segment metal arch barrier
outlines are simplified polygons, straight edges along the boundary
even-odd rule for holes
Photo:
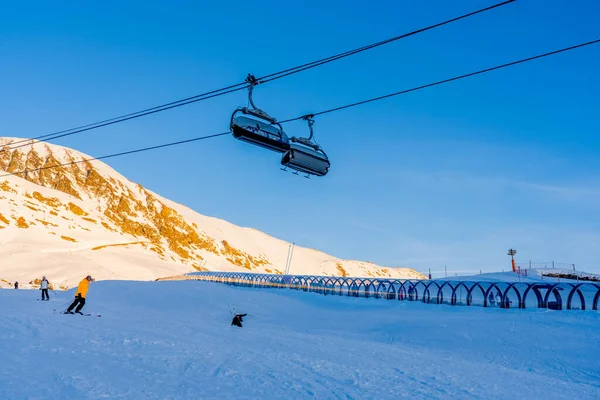
[[[464,287],[465,290],[467,295],[465,298],[465,300],[468,296],[470,292],[470,288],[465,284],[468,283],[472,283],[467,281],[466,282],[462,282],[462,281],[457,283],[457,284],[453,289],[451,297],[451,304],[453,305],[457,305],[457,292],[459,288]]]
[[[415,293],[415,301],[423,301],[423,294],[427,285],[426,284],[427,281],[419,280],[415,283],[414,287]],[[421,295],[420,299],[419,297],[419,292]]]
[[[492,290],[493,291],[495,288],[495,293],[496,293],[501,297],[500,301],[502,302],[502,292],[498,286],[497,287],[496,282],[491,282],[491,283],[487,290],[486,289],[485,295],[486,303],[484,307],[489,307],[489,303],[487,303],[487,299],[488,299],[491,292],[493,294]],[[489,282],[484,282],[487,283]]]
[[[209,272],[203,271],[170,277],[157,279],[157,281],[178,280],[196,280],[222,283],[235,286],[261,288],[273,288],[302,290],[324,295],[332,294],[342,296],[407,301],[419,301],[426,303],[442,304],[445,300],[454,306],[463,304],[457,300],[457,292],[463,288],[466,289],[465,306],[474,306],[474,293],[480,293],[483,298],[478,303],[485,307],[513,308],[509,297],[517,295],[516,309],[527,309],[527,301],[532,292],[535,296],[536,308],[548,308],[550,302],[556,310],[573,310],[574,299],[578,299],[582,310],[590,310],[598,311],[600,300],[600,284],[585,282],[575,283],[511,282],[425,280],[412,280],[304,275],[265,274],[237,272]],[[498,304],[490,304],[489,297],[491,293],[494,298],[496,293],[500,299]],[[450,298],[444,298],[444,288],[451,291]]]
[[[336,277],[335,282],[335,286],[340,288],[337,290],[337,294],[340,296],[344,295],[343,294],[343,289],[346,284],[347,286],[347,284],[346,280],[342,277]]]
[[[374,292],[374,296],[378,299],[388,299],[389,293],[389,291],[392,285],[390,280],[379,280],[379,279],[373,282]]]
[[[567,309],[570,310],[572,309],[572,302],[573,296],[577,293],[579,297],[580,301],[582,305],[582,310],[585,310],[585,299],[583,294],[579,288],[582,284],[575,284],[577,285],[572,285],[572,289],[569,294],[567,298]]]
[[[390,280],[390,287],[388,288],[387,299],[389,300],[393,300],[398,299],[399,294],[400,292],[400,288],[402,284],[401,280],[396,279],[394,280]]]
[[[409,301],[414,301],[418,299],[418,293],[416,289],[416,284],[411,280],[407,280],[403,282],[402,281],[400,292],[401,290],[402,294],[401,299],[399,296],[399,300],[403,300],[407,299]]]
[[[354,278],[352,279],[348,279],[348,285],[349,283],[347,296],[350,297],[359,297],[359,287],[361,286],[362,280],[361,278]]]
[[[592,309],[596,311],[598,310],[598,303],[600,299],[600,286],[593,284],[597,289],[597,292],[593,300],[593,307]]]
[[[528,294],[532,292],[535,294],[537,302],[537,308],[545,308],[544,305],[544,299],[542,295],[541,294],[540,289],[545,289],[546,285],[542,284],[538,285],[537,286],[536,284],[528,286],[523,295],[523,304],[522,308],[525,308]]]
[[[374,290],[373,281],[370,279],[365,279],[364,281],[363,279],[364,293],[365,291],[364,296],[366,298],[370,298],[371,296],[371,290],[375,291]],[[375,295],[375,293],[373,293],[373,297],[377,298]]]
[[[423,302],[428,304],[431,303],[431,293],[430,286],[435,285],[437,288],[437,290],[435,298],[435,304],[439,304],[439,296],[440,286],[437,282],[432,280],[426,286],[423,295]]]
[[[510,297],[508,296],[511,289],[517,294],[517,308],[521,308],[522,300],[522,298],[521,294],[517,288],[516,285],[521,284],[520,282],[513,282],[508,285],[504,292],[502,296],[502,299],[501,308],[510,308],[511,300],[510,302]]]
[[[446,281],[439,287],[437,295],[438,300],[438,304],[443,304],[444,300],[443,290],[445,286],[449,286],[451,289],[450,301],[450,305],[455,305],[452,301],[453,296],[455,289],[455,288],[452,284],[457,282],[455,281]]]
[[[487,302],[486,291],[481,284],[481,282],[475,282],[471,287],[468,292],[467,295],[467,306],[471,306],[472,304],[472,298],[473,292],[476,288],[480,289],[482,294],[484,307],[487,307]]]

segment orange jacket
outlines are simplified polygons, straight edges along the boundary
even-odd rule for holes
[[[82,298],[85,298],[88,290],[89,285],[89,281],[85,278],[79,283],[76,294],[80,294]]]

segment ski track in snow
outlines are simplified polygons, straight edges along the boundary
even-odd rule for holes
[[[100,313],[102,318],[53,314],[53,310],[72,300],[73,291],[51,293],[51,302],[36,301],[41,292],[30,290],[0,290],[0,399],[221,399],[226,398],[247,399],[377,399],[400,398],[425,399],[536,399],[600,399],[600,344],[598,340],[600,313],[588,311],[508,310],[461,307],[320,295],[295,291],[240,288],[205,282],[152,282],[106,281],[91,283],[84,312]],[[231,327],[230,305],[237,312],[248,313],[242,328]]]

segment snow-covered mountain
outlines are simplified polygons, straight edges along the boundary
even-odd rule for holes
[[[184,206],[164,198],[127,179],[106,164],[98,161],[88,162],[89,156],[61,146],[41,142],[11,149],[11,143],[23,140],[16,138],[0,138],[0,170],[16,174],[0,178],[0,287],[6,287],[18,280],[22,288],[44,274],[56,286],[72,286],[88,273],[97,279],[134,279],[147,280],[199,270],[208,270],[283,273],[290,244],[253,229],[236,226],[226,221],[202,215]],[[291,273],[301,274],[413,278],[426,278],[410,268],[388,268],[366,262],[343,260],[313,249],[295,247]]]

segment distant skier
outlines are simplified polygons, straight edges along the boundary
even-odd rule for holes
[[[64,313],[73,314],[73,309],[76,305],[75,313],[80,313],[81,315],[81,310],[85,304],[85,299],[88,291],[89,283],[93,281],[92,277],[89,275],[79,283],[76,293],[75,299],[73,303],[69,307]]]
[[[512,303],[509,298],[508,293],[505,297],[504,302],[504,308],[510,308],[510,304]]]
[[[494,294],[491,292],[490,291],[488,298],[490,306],[495,307],[495,301]]]
[[[18,282],[15,282],[14,285],[14,289],[18,289]]]
[[[44,275],[41,281],[40,288],[42,292],[42,301],[46,300],[47,302],[49,299],[48,289],[49,287],[49,283],[45,276]]]
[[[247,315],[248,314],[236,314],[232,321],[231,325],[233,326],[234,325],[239,327],[243,327],[242,326],[243,317]]]

